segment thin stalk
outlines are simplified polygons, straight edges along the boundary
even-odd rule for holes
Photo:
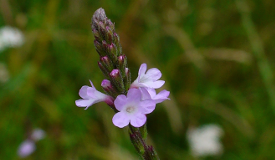
[[[273,107],[272,108],[275,115],[275,88],[273,84],[274,78],[272,71],[272,69],[264,53],[264,48],[261,40],[255,28],[255,26],[251,18],[250,12],[248,6],[245,1],[246,0],[235,0],[237,8],[239,11],[241,16],[241,20],[244,28],[247,34],[249,42],[250,42],[253,54],[256,59],[259,70],[261,76],[268,95],[271,107]]]
[[[151,146],[147,145],[146,140],[147,135],[146,124],[142,127],[138,128],[132,127],[134,126],[129,125],[129,133],[131,141],[133,144],[136,150],[139,154],[144,160],[160,160],[160,159],[157,154],[153,147],[154,146]]]

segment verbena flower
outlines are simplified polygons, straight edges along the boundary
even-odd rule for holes
[[[75,103],[78,107],[86,107],[85,110],[89,108],[92,105],[96,103],[104,101],[105,102],[110,105],[114,104],[113,103],[113,99],[112,97],[102,93],[97,90],[96,89],[91,81],[90,82],[92,87],[86,86],[86,85],[81,87],[80,91],[79,92],[79,96],[83,99],[76,100]]]
[[[157,103],[160,103],[164,101],[164,100],[168,100],[169,99],[168,97],[170,93],[169,91],[165,90],[163,90],[157,94],[156,95],[156,90],[152,88],[146,88],[143,87],[139,88],[142,94],[142,98],[143,100],[150,99],[154,100],[156,104]]]
[[[119,112],[115,114],[112,120],[115,126],[122,128],[126,126],[130,123],[132,126],[136,127],[140,127],[144,125],[146,121],[146,114],[148,114],[152,112],[155,108],[156,104],[154,100],[150,99],[144,100],[141,99],[142,97],[140,90],[135,88],[132,88],[128,91],[127,96],[123,95],[120,95],[115,99],[114,104],[116,108]]]
[[[157,89],[161,87],[161,86],[166,82],[162,80],[158,80],[160,79],[162,75],[159,69],[155,68],[153,68],[149,69],[146,73],[147,67],[146,63],[144,63],[140,66],[137,79],[131,84],[131,88],[145,87]]]

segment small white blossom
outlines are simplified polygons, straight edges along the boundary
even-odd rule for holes
[[[0,51],[6,49],[4,48],[13,47],[20,47],[24,42],[24,36],[22,32],[19,29],[8,26],[5,26],[0,29]]]
[[[37,141],[43,139],[45,137],[45,133],[44,130],[37,128],[38,129],[34,129],[32,133],[31,138],[35,141]]]
[[[187,132],[187,138],[189,142],[192,154],[196,157],[200,157],[212,155],[218,155],[222,154],[223,150],[223,147],[219,140],[223,133],[222,129],[218,126],[213,124],[209,125],[207,125],[197,128],[190,128]]]

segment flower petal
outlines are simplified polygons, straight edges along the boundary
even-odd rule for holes
[[[156,90],[152,88],[146,88],[147,92],[149,93],[152,98],[156,96]]]
[[[145,100],[140,102],[139,111],[144,114],[148,114],[152,112],[154,110],[156,106],[156,102],[154,100],[148,99],[149,100]]]
[[[166,81],[160,80],[154,82],[152,81],[144,83],[145,86],[149,88],[152,88],[157,89],[163,86],[165,82]]]
[[[151,80],[155,81],[161,78],[162,74],[159,69],[155,68],[153,68],[149,69],[146,73],[146,76],[149,77],[151,78],[149,79],[153,79]]]
[[[142,95],[142,100],[151,99],[151,96],[149,92],[148,91],[149,88],[140,87],[139,89]],[[153,90],[154,90],[154,89],[153,88]]]
[[[127,105],[127,99],[125,95],[118,95],[115,100],[114,103],[115,106],[118,111],[121,111],[124,107],[126,103]]]
[[[19,147],[17,153],[19,157],[23,158],[28,156],[34,152],[36,148],[34,141],[30,140],[26,140],[22,142]]]
[[[94,99],[89,99],[87,100],[81,99],[75,101],[76,106],[81,107],[87,107],[91,106],[94,102]]]
[[[130,103],[130,101],[133,102],[137,102],[138,103],[141,99],[141,94],[140,90],[135,88],[130,88],[132,89],[129,89],[127,94],[127,98]]]
[[[92,99],[96,99],[98,102],[103,101],[104,101],[105,98],[106,100],[107,95],[100,92],[94,88],[90,87],[88,88],[87,89],[87,94],[91,100],[92,97]]]
[[[130,121],[129,117],[128,116],[128,115],[123,112],[119,112],[117,113],[113,116],[113,117],[112,121],[114,125],[120,128],[122,128],[128,125]]]
[[[147,65],[148,64],[145,63],[141,64],[141,65],[139,69],[138,78],[137,78],[139,82],[140,79],[145,73],[147,69]]]
[[[91,80],[89,80],[92,87],[96,89],[93,84]]]
[[[84,99],[88,99],[89,98],[87,94],[87,89],[90,87],[85,85],[84,87],[83,85],[79,91],[79,96]]]
[[[156,103],[160,103],[164,101],[165,100],[170,99],[168,97],[170,93],[170,92],[166,90],[162,90],[162,91],[157,94],[157,95],[153,97],[153,101],[154,99]]]
[[[136,127],[140,127],[144,125],[147,119],[147,118],[144,114],[138,113],[134,116],[132,116],[130,122],[132,126]]]

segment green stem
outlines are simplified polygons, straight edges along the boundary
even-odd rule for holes
[[[139,128],[136,128],[130,125],[129,126],[129,132],[130,138],[136,150],[143,159],[144,160],[160,160],[160,159],[157,154],[153,147],[154,146],[151,146],[147,145],[146,140],[147,135],[146,124],[145,125]]]
[[[255,26],[251,18],[249,9],[247,4],[245,0],[236,0],[236,6],[240,13],[243,26],[247,34],[249,42],[250,42],[252,48],[252,52],[257,61],[258,66],[259,70],[261,76],[267,92],[270,102],[272,108],[275,115],[275,96],[274,98],[275,93],[275,89],[273,84],[274,76],[273,78],[272,68],[267,59],[267,58],[264,53],[264,48],[261,40],[255,28]]]

